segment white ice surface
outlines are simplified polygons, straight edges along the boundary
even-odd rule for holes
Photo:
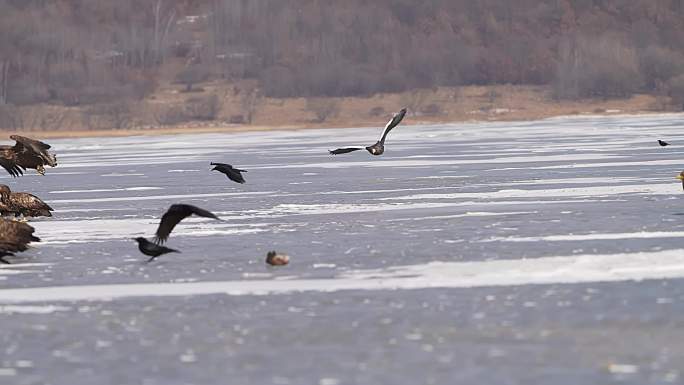
[[[225,222],[190,218],[173,230],[176,236],[203,236],[217,234],[239,234],[274,231],[272,218],[301,215],[334,215],[393,211],[394,221],[459,219],[465,221],[482,216],[530,215],[536,211],[513,211],[518,206],[619,202],[629,196],[677,199],[682,195],[682,185],[673,178],[684,165],[684,153],[674,148],[656,148],[655,137],[680,138],[682,115],[655,115],[644,117],[615,117],[610,119],[564,118],[535,122],[504,122],[415,127],[394,131],[384,157],[372,158],[366,152],[343,157],[322,157],[333,136],[335,142],[358,141],[361,130],[335,130],[294,132],[196,135],[191,142],[181,136],[150,138],[109,138],[107,146],[98,145],[99,137],[64,141],[59,145],[60,167],[39,181],[49,181],[66,168],[89,171],[95,178],[103,176],[101,186],[78,190],[79,185],[48,189],[52,194],[84,194],[50,201],[61,212],[92,212],[93,219],[63,220],[58,217],[32,222],[43,241],[35,248],[48,248],[56,244],[98,242],[154,233],[159,219],[142,217],[113,219],[95,217],[100,210],[87,206],[93,203],[251,196],[288,197],[285,203],[266,203],[262,209],[231,211]],[[684,249],[654,252],[547,257],[477,262],[436,262],[427,264],[351,272],[332,279],[311,280],[295,278],[284,280],[251,279],[244,281],[75,286],[0,290],[0,302],[83,300],[159,295],[292,293],[307,290],[317,291],[399,289],[619,281],[684,277]],[[372,188],[370,184],[360,190],[337,184],[334,192],[323,188],[307,194],[281,193],[272,186],[255,191],[164,195],[162,191],[143,196],[149,185],[144,165],[165,164],[171,173],[202,171],[198,163],[218,158],[233,153],[260,155],[269,162],[243,166],[258,173],[259,169],[301,168],[308,181],[339,170],[316,170],[377,167],[390,174],[401,168],[421,168],[415,189],[408,182],[393,188]],[[552,234],[542,227],[532,236],[488,237],[482,241],[511,242],[609,241],[626,239],[679,238],[684,231],[631,231],[635,228],[593,232],[589,222],[584,234],[564,234],[556,228]],[[32,270],[22,266],[0,269],[0,276],[7,281]],[[609,175],[619,166],[643,169],[643,177]],[[452,141],[453,153],[420,154],[443,141]],[[407,210],[462,208],[444,215],[412,214]],[[517,170],[538,170],[530,180],[518,176]],[[416,155],[393,158],[393,150],[409,150]],[[499,179],[488,178],[487,171],[505,169],[511,172],[497,174]],[[130,187],[109,186],[131,180],[145,181]],[[315,203],[308,199],[308,195],[325,196],[325,203]],[[281,162],[290,154],[300,154],[295,163]],[[655,157],[644,161],[634,160],[633,153]],[[459,257],[446,250],[442,260],[449,261]],[[442,240],[447,243],[479,240],[466,238]],[[241,219],[262,219],[242,226]],[[203,151],[190,157],[183,156],[199,148]],[[386,175],[387,179],[402,179],[397,175]],[[444,175],[430,173],[439,167]],[[97,169],[122,165],[121,169]],[[515,255],[499,255],[503,258],[519,258]],[[433,231],[428,227],[410,231]],[[536,206],[519,209],[536,210]]]
[[[514,242],[544,242],[567,241],[607,240],[638,239],[663,238],[679,238],[684,237],[684,231],[656,231],[652,232],[640,231],[641,232],[619,233],[600,233],[578,234],[568,234],[550,235],[535,237],[517,237],[513,236],[507,237],[493,237],[481,241],[483,242],[499,241]]]
[[[245,280],[202,282],[63,286],[0,290],[0,303],[13,304],[44,302],[112,300],[139,297],[205,295],[212,294],[247,295],[287,294],[306,291],[333,292],[344,290],[401,290],[435,288],[463,288],[543,284],[602,282],[675,278],[684,278],[684,254],[679,250],[652,252],[547,257],[528,259],[512,259],[477,262],[436,262],[383,269],[351,271],[332,279]]]

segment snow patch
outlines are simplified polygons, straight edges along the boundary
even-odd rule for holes
[[[470,262],[437,262],[388,268],[350,271],[331,279],[245,280],[207,282],[62,286],[0,290],[0,303],[11,304],[58,301],[63,302],[115,300],[140,297],[165,297],[214,294],[245,295],[287,294],[306,291],[333,292],[348,290],[404,290],[434,288],[463,288],[548,284],[571,284],[578,283],[680,278],[684,277],[684,254],[682,249],[656,252],[582,255]]]

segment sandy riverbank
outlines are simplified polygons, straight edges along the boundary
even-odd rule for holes
[[[441,88],[433,90],[422,90],[399,94],[386,94],[365,98],[330,98],[338,111],[321,122],[316,122],[315,115],[308,106],[306,98],[274,99],[266,98],[260,101],[252,124],[228,124],[228,117],[239,112],[239,108],[228,98],[223,101],[222,114],[217,120],[209,122],[188,122],[171,126],[147,125],[124,129],[85,129],[81,128],[44,131],[35,129],[14,131],[3,130],[6,134],[18,133],[37,138],[114,137],[141,135],[163,135],[223,132],[227,133],[281,130],[295,130],[319,128],[372,127],[382,128],[388,116],[400,106],[407,106],[410,112],[403,124],[435,124],[486,121],[517,121],[536,120],[559,116],[646,114],[672,112],[671,106],[661,97],[640,94],[627,99],[564,101],[557,101],[550,97],[548,88],[536,86],[490,86],[482,87]],[[183,96],[171,89],[161,90],[154,98],[155,105],[181,105]],[[209,93],[219,93],[217,89],[207,89]]]

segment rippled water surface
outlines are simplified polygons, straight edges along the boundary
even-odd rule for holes
[[[382,158],[360,152],[330,157],[327,148],[374,142],[381,128],[282,132],[51,140],[60,165],[43,176],[0,177],[12,190],[35,193],[56,209],[54,217],[31,221],[43,241],[0,268],[0,384],[510,384],[684,384],[684,211],[682,185],[674,178],[684,167],[683,115],[562,118],[522,123],[487,123],[438,126],[402,126],[392,131]],[[209,209],[223,219],[188,218],[176,227],[167,245],[182,250],[146,265],[131,237],[152,236],[162,214],[170,204],[183,202]],[[247,170],[243,186],[211,170],[210,161],[226,162]],[[267,251],[274,249],[291,255],[291,265],[273,269],[263,263]],[[664,139],[674,145],[661,149],[655,139]]]

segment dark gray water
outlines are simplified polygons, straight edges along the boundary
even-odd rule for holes
[[[31,191],[56,208],[55,217],[32,222],[43,242],[0,268],[0,384],[533,384],[684,383],[684,349],[680,347],[684,329],[684,274],[682,185],[674,178],[684,166],[682,115],[641,117],[571,118],[531,122],[402,127],[393,130],[382,158],[360,152],[332,157],[325,150],[344,145],[373,143],[380,129],[365,129],[66,140],[51,141],[61,163],[44,177],[0,178],[15,191]],[[177,226],[167,245],[182,250],[146,266],[131,237],[153,235],[161,215],[171,203],[191,203],[217,213],[224,221],[190,218]],[[248,170],[246,185],[238,185],[210,169],[209,161],[224,161]],[[287,252],[293,261],[287,267],[271,268],[262,263],[268,250]],[[673,146],[660,148],[655,141],[666,138]]]

